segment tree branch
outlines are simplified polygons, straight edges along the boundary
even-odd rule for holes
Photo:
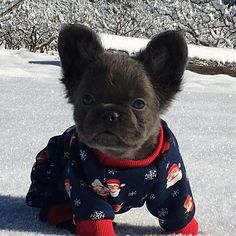
[[[11,12],[21,4],[25,1],[23,0],[16,0],[12,3],[1,12],[0,13],[0,17],[4,16],[9,13]]]

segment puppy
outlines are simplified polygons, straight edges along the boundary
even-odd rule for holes
[[[75,231],[75,235],[86,236],[115,236],[112,221],[116,214],[125,212],[132,208],[141,207],[145,203],[150,213],[158,218],[161,227],[169,233],[198,234],[198,223],[194,217],[195,207],[189,183],[176,138],[163,120],[160,119],[161,114],[167,109],[177,92],[181,90],[182,77],[185,69],[187,58],[187,45],[181,34],[175,31],[168,31],[155,36],[148,44],[146,48],[133,57],[123,54],[105,51],[96,33],[83,25],[66,25],[59,34],[58,47],[64,77],[60,80],[65,86],[67,99],[73,105],[75,126],[68,129],[61,135],[51,138],[47,146],[37,156],[31,175],[32,183],[26,198],[27,205],[40,208],[40,219],[49,223]]]

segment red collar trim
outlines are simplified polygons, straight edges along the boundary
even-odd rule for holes
[[[164,146],[164,134],[162,126],[160,128],[160,132],[156,147],[152,154],[148,156],[144,159],[140,160],[135,160],[121,159],[114,157],[111,156],[107,156],[103,153],[97,150],[93,150],[96,156],[100,160],[101,164],[107,167],[122,168],[130,168],[145,167],[151,164],[154,160],[158,158],[159,154],[161,154]]]

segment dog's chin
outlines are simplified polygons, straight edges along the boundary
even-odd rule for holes
[[[84,140],[82,139],[83,142],[90,147],[94,149],[96,149],[104,153],[105,154],[110,156],[122,158],[122,156],[125,157],[130,151],[131,150],[136,149],[138,145],[136,144],[129,144],[122,139],[122,138],[115,134],[108,131],[98,133],[94,135],[88,139]]]
[[[98,146],[105,147],[110,147],[110,148],[119,146],[120,145],[123,143],[120,137],[115,134],[108,131],[107,131],[96,134],[91,140],[91,143],[93,143]]]

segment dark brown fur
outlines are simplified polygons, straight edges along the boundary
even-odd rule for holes
[[[121,158],[142,159],[153,151],[158,137],[160,124],[160,116],[166,109],[175,95],[181,88],[182,76],[185,69],[187,58],[187,46],[184,39],[181,34],[175,31],[171,31],[165,32],[154,37],[149,43],[146,48],[135,57],[129,57],[128,55],[108,52],[104,50],[98,37],[95,33],[86,27],[81,25],[68,25],[60,32],[58,46],[63,72],[62,82],[65,84],[67,95],[69,102],[73,104],[74,110],[74,118],[80,140],[89,146],[99,150],[107,154]],[[136,109],[132,105],[136,99],[142,99],[146,104],[144,108],[140,109]],[[88,105],[83,104],[84,95],[90,95],[94,100],[92,104]]]

